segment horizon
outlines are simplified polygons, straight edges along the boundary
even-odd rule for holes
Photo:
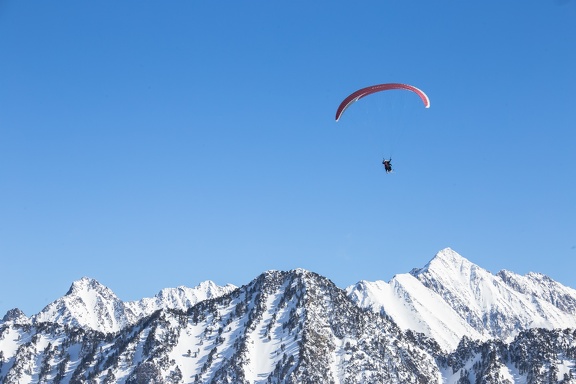
[[[288,270],[269,269],[261,272],[248,281],[238,284],[225,283],[221,284],[217,283],[210,279],[201,281],[191,286],[181,285],[173,287],[163,287],[153,294],[130,300],[125,300],[116,294],[113,288],[99,281],[95,278],[88,276],[84,276],[69,283],[69,288],[65,293],[49,302],[47,306],[69,294],[74,284],[82,281],[85,279],[96,282],[105,288],[109,289],[114,295],[124,303],[131,302],[136,302],[148,298],[156,297],[163,289],[177,289],[183,287],[191,289],[200,288],[205,283],[209,282],[215,284],[219,287],[225,287],[230,284],[237,288],[250,284],[260,276],[269,272],[290,272],[305,271],[317,274],[333,282],[337,288],[344,290],[355,285],[360,282],[369,280],[362,279],[347,286],[339,286],[328,276],[323,275],[311,270],[303,268],[295,268]],[[479,265],[471,261],[450,247],[447,247],[438,251],[430,260],[420,267],[413,267],[410,271],[400,272],[393,274],[392,278],[388,280],[371,280],[368,282],[374,282],[383,281],[387,284],[398,275],[411,274],[412,270],[416,269],[420,270],[424,268],[445,251],[450,251],[456,253],[459,257],[488,272],[495,277],[499,272],[504,271],[511,272],[520,276],[525,276],[531,273],[540,273],[537,271],[532,271],[525,274],[518,274],[513,271],[502,269],[494,272],[486,269]],[[36,312],[29,314],[20,308],[16,307],[8,309],[2,316],[15,309],[22,311],[27,318],[31,318],[40,313],[46,306]],[[552,279],[556,282],[566,287],[574,289],[574,287],[571,287],[559,281]]]

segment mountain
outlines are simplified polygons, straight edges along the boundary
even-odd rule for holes
[[[488,336],[508,340],[517,334],[519,329],[542,327],[551,329],[570,327],[576,325],[576,290],[564,286],[541,274],[531,273],[525,276],[521,276],[508,271],[502,271],[494,275],[470,262],[450,249],[444,249],[425,268],[411,272],[423,285],[443,297],[446,302],[477,331],[483,332]]]
[[[200,301],[225,294],[237,288],[231,284],[221,287],[210,281],[203,282],[194,288],[181,287],[164,289],[152,298],[146,298],[132,302],[123,302],[108,288],[93,279],[85,277],[74,282],[65,296],[49,304],[39,313],[33,317],[33,321],[39,323],[55,323],[75,327],[79,327],[107,333],[117,332],[160,309],[176,309],[185,310]]]
[[[125,327],[136,320],[135,316],[127,312],[124,303],[108,288],[93,279],[85,277],[73,283],[65,296],[49,304],[39,313],[33,317],[34,322],[41,323],[51,323],[93,329],[105,332],[116,332]]]
[[[506,271],[501,271],[494,275],[469,261],[448,247],[441,251],[423,268],[413,270],[408,274],[397,275],[388,283],[382,281],[370,282],[362,281],[346,289],[349,297],[361,307],[390,316],[403,330],[411,329],[435,339],[446,350],[454,350],[463,336],[479,340],[498,339],[510,341],[523,330],[538,327],[550,329],[574,327],[576,323],[576,290],[562,285],[542,274],[532,273],[522,276]]]
[[[425,287],[418,279],[409,274],[396,275],[390,282],[378,281],[373,282],[361,281],[347,289],[347,293],[351,300],[361,307],[389,317],[403,330],[413,330],[424,334],[436,340],[442,348],[448,351],[455,349],[461,339],[465,335],[473,339],[485,340],[484,335],[473,328],[439,295]]]
[[[328,279],[307,270],[267,271],[242,287],[220,286],[207,281],[194,288],[181,287],[161,290],[155,297],[132,302],[122,302],[107,288],[89,277],[74,282],[67,294],[30,318],[17,309],[9,311],[0,323],[0,383],[299,383],[496,383],[576,383],[576,334],[574,318],[574,291],[540,274],[517,275],[508,271],[491,274],[449,249],[441,250],[425,267],[395,277],[388,283],[362,281],[344,290],[337,287]]]
[[[426,349],[438,350],[433,341],[418,345],[387,318],[363,310],[350,301],[344,291],[325,278],[303,269],[288,272],[270,271],[261,275],[250,283],[225,295],[197,303],[186,311],[167,309],[160,310],[115,334],[105,334],[83,328],[70,329],[56,323],[37,323],[31,326],[14,324],[0,327],[0,338],[11,341],[3,349],[3,366],[0,374],[4,383],[50,382],[55,383],[284,383],[358,383],[375,382],[398,383],[428,383],[441,381],[441,374],[433,355]]]

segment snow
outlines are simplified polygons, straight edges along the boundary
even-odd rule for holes
[[[177,345],[171,352],[169,356],[176,361],[176,363],[180,368],[184,377],[193,377],[195,373],[199,371],[201,365],[199,363],[200,358],[204,354],[199,354],[201,346],[199,344],[203,330],[202,323],[194,325],[190,321],[185,328],[181,328],[179,340]],[[190,355],[188,354],[188,350],[190,350]]]
[[[503,378],[507,379],[513,382],[513,383],[522,384],[526,382],[526,378],[521,375],[520,374],[518,369],[511,363],[507,364],[501,368],[500,373],[501,374]]]
[[[344,373],[345,362],[349,360],[350,354],[345,349],[346,344],[348,343],[351,345],[356,345],[357,341],[354,339],[349,337],[345,337],[341,339],[333,336],[332,340],[335,346],[332,362],[330,367],[330,371],[333,372],[333,376],[336,380],[336,382],[343,383],[345,378]]]
[[[275,338],[268,337],[266,328],[273,320],[272,316],[283,293],[283,290],[278,290],[273,295],[269,295],[266,299],[266,309],[262,317],[253,331],[248,335],[249,355],[257,357],[256,359],[252,359],[246,369],[246,376],[247,380],[253,383],[265,383],[269,373],[273,371],[278,357],[277,351],[280,350],[280,345],[283,338],[276,337],[282,333],[281,323],[276,323],[274,330]]]
[[[565,374],[570,375],[570,373],[575,371],[574,370],[576,369],[576,365],[574,363],[567,359],[561,359],[557,365],[558,370],[558,374],[557,379],[560,380],[563,378]]]
[[[2,349],[5,359],[11,359],[15,354],[19,346],[22,342],[21,337],[22,339],[23,332],[20,331],[9,326],[2,335]]]
[[[8,371],[12,366],[14,357],[17,351],[19,346],[22,342],[23,333],[11,327],[7,327],[2,333],[0,339],[0,351],[2,351],[4,355],[4,362],[0,370],[0,377],[4,377]]]

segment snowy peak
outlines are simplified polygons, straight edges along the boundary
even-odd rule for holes
[[[464,319],[477,331],[488,337],[496,337],[507,340],[515,336],[520,330],[534,327],[561,328],[572,326],[576,323],[576,291],[566,287],[541,274],[532,273],[522,277],[506,270],[494,275],[463,258],[451,250],[443,250],[430,262],[429,266],[415,275],[425,286],[439,295]]]
[[[204,282],[194,288],[181,286],[177,288],[165,288],[154,297],[126,303],[121,300],[107,287],[92,278],[84,277],[72,283],[66,295],[48,305],[32,319],[36,322],[48,322],[77,327],[99,331],[105,333],[115,333],[160,309],[175,309],[184,311],[201,301],[226,294],[237,288],[231,284],[221,287],[210,281]]]
[[[217,285],[213,282],[208,280],[199,284],[195,287],[191,288],[184,286],[179,286],[176,288],[166,288],[161,290],[153,299],[159,303],[163,303],[163,307],[168,307],[174,309],[186,309],[200,301],[206,300],[212,298],[221,296],[230,292],[237,288],[233,285],[229,284],[223,287]]]
[[[175,309],[184,311],[201,301],[218,297],[227,294],[237,288],[233,284],[228,284],[225,286],[219,286],[213,282],[208,280],[201,283],[193,288],[182,286],[175,288],[167,288],[163,289],[152,298],[145,298],[138,301],[129,302],[125,303],[128,310],[136,317],[143,317],[149,315],[159,309]]]
[[[531,272],[524,276],[518,275],[509,271],[503,270],[498,272],[497,276],[502,282],[515,291],[521,294],[533,297],[534,299],[543,301],[552,305],[563,312],[576,315],[576,290],[561,284],[553,280],[544,274]]]
[[[174,333],[187,337],[181,345],[176,346],[170,358],[177,360],[179,356],[188,354],[184,348],[194,347],[182,371],[182,377],[195,377],[195,382],[225,383],[230,382],[278,383],[299,382],[408,382],[404,380],[385,381],[393,374],[390,367],[404,365],[402,376],[414,378],[415,372],[410,370],[421,364],[429,367],[421,382],[432,382],[439,374],[431,358],[418,348],[416,352],[402,341],[403,336],[395,325],[382,317],[363,311],[348,299],[344,292],[326,278],[302,269],[287,272],[267,271],[249,283],[222,297],[201,302],[188,310],[188,328]],[[208,359],[196,358],[208,355]]]
[[[15,309],[8,310],[4,316],[1,321],[4,322],[12,322],[16,324],[26,324],[30,323],[30,319],[18,308],[13,308]]]
[[[505,290],[501,283],[488,271],[479,267],[449,248],[446,248],[438,253],[425,267],[419,270],[414,270],[410,273],[415,277],[425,286],[438,294],[455,307],[462,311],[462,317],[469,311],[489,311]],[[480,329],[483,324],[478,324]]]
[[[440,251],[424,268],[414,269],[408,274],[396,275],[388,284],[380,281],[374,283],[362,282],[348,289],[349,296],[362,307],[388,315],[403,329],[416,330],[436,339],[447,350],[454,349],[462,336],[483,340],[494,338],[509,341],[522,330],[538,327],[551,329],[573,327],[576,322],[576,290],[564,286],[541,274],[533,273],[521,276],[508,271],[501,271],[495,275],[464,258],[450,248]]]
[[[482,335],[475,330],[462,318],[452,308],[441,296],[424,286],[417,278],[410,274],[401,274],[396,276],[388,283],[381,280],[373,282],[362,281],[348,288],[347,293],[351,300],[361,307],[386,316],[390,318],[404,331],[411,330],[422,333],[436,340],[444,350],[453,350],[458,344],[462,336],[466,335],[474,339],[483,339]]]
[[[92,329],[107,333],[117,332],[134,320],[126,315],[123,302],[108,288],[91,278],[84,277],[73,283],[65,296],[51,303],[33,318],[35,322],[51,322],[59,324]]]
[[[422,269],[413,269],[410,273],[416,277],[427,273],[439,276],[446,275],[453,277],[460,277],[465,280],[474,273],[473,272],[481,268],[471,262],[450,248],[445,248],[437,253],[431,261],[426,264]]]
[[[220,286],[210,280],[207,280],[194,287],[195,294],[200,300],[204,300],[210,298],[220,296],[229,292],[237,288],[237,287],[231,284],[227,284],[226,286]],[[187,288],[182,286],[177,289]]]
[[[113,292],[108,288],[100,283],[96,280],[92,278],[86,277],[82,277],[81,279],[73,282],[68,291],[65,295],[72,296],[80,296],[88,294],[92,291],[104,296],[114,296]]]

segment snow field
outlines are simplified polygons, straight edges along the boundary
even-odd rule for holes
[[[285,285],[273,293],[267,296],[265,302],[265,310],[255,329],[247,337],[249,356],[256,356],[256,359],[251,360],[246,370],[246,375],[247,379],[254,383],[265,383],[268,376],[275,368],[277,363],[282,360],[283,355],[294,355],[298,353],[297,341],[283,325],[293,320],[290,315],[294,315],[295,304],[291,301],[284,303],[287,305],[280,307],[279,303],[285,293]],[[299,312],[295,314],[299,317],[302,315]]]

